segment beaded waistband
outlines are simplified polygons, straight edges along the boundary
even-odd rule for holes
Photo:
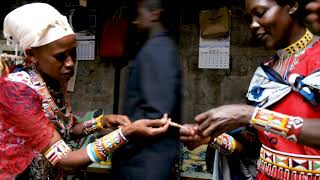
[[[320,156],[315,156],[303,155],[288,153],[277,151],[262,145],[260,153],[260,158],[257,165],[258,171],[271,177],[277,179],[300,179],[313,180],[315,179],[320,180]]]

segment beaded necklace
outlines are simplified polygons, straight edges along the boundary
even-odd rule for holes
[[[291,70],[299,63],[300,56],[303,54],[314,38],[314,36],[307,28],[306,31],[304,35],[298,40],[294,43],[287,47],[281,50],[277,51],[277,58],[275,63],[273,67],[279,74],[283,76],[284,80],[287,80]]]
[[[42,99],[42,103],[43,109],[47,117],[49,118],[65,137],[69,137],[69,131],[73,124],[73,115],[71,110],[70,101],[66,93],[66,91],[64,91],[63,100],[63,104],[65,108],[65,113],[61,112],[60,108],[57,106],[52,96],[51,95],[47,86],[43,79],[37,70],[33,65],[28,71],[28,75],[29,73],[32,82],[35,87],[35,89],[39,95],[41,95]]]
[[[283,49],[290,55],[292,55],[298,53],[307,47],[307,46],[311,41],[313,37],[313,35],[307,28],[306,31],[304,35],[298,40],[296,42],[285,48]]]

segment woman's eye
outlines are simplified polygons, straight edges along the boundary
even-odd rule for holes
[[[66,57],[64,53],[60,53],[56,55],[55,56],[55,57],[58,61],[63,62],[64,61]]]
[[[255,16],[259,18],[262,18],[264,16],[265,12],[264,10],[258,10],[260,11],[256,11]]]

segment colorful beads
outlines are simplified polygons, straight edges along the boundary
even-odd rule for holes
[[[299,117],[295,117],[286,115],[272,111],[260,108],[256,108],[251,120],[250,123],[259,129],[262,129],[268,132],[269,132],[280,135],[287,138],[287,139],[292,141],[297,142],[297,138],[301,131],[303,124],[303,119]]]
[[[110,133],[111,134],[106,135],[101,138],[97,139],[95,142],[91,143],[87,146],[87,153],[92,162],[99,162],[104,160],[108,157],[106,156],[111,153],[123,145],[127,142],[127,139],[122,135],[121,128],[117,130]]]
[[[62,140],[61,140],[57,142],[46,151],[44,155],[49,161],[52,165],[54,165],[65,155],[71,150],[67,144]]]
[[[88,135],[93,133],[97,131],[98,130],[103,129],[103,126],[101,122],[101,117],[102,119],[103,115],[98,116],[100,117],[94,118],[92,119],[83,123],[83,127],[84,133]]]
[[[233,153],[235,151],[237,142],[233,137],[225,133],[224,133],[215,138],[213,142],[210,145],[219,150],[219,152],[223,153],[224,154],[229,155]]]
[[[297,41],[293,44],[283,49],[288,52],[289,55],[292,55],[297,53],[301,51],[307,47],[307,46],[311,41],[313,37],[313,34],[307,29],[306,28],[306,32],[303,37],[302,37]]]

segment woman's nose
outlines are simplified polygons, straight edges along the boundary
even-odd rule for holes
[[[260,25],[257,20],[253,19],[250,25],[250,29],[252,30],[256,29],[260,27]]]
[[[67,69],[72,68],[73,68],[75,64],[75,60],[72,56],[68,56],[68,58],[64,61],[64,65]]]

